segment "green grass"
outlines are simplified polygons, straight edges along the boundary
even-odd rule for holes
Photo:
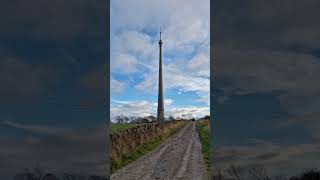
[[[200,138],[200,139],[202,146],[202,152],[204,159],[205,162],[208,170],[209,170],[210,164],[210,134],[209,123],[206,123],[202,121],[199,121],[196,123]]]
[[[151,142],[147,144],[145,144],[140,147],[133,153],[127,156],[123,156],[120,161],[114,162],[116,161],[111,161],[111,174],[112,174],[117,170],[138,159],[142,156],[155,149],[161,144],[169,137],[180,130],[181,129],[186,125],[186,122],[177,122],[182,124],[176,127],[177,128],[168,129],[168,131],[164,134],[161,136],[156,138]]]
[[[126,129],[134,127],[140,125],[138,124],[111,124],[111,133],[114,133],[125,130]]]

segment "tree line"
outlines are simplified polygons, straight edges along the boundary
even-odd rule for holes
[[[257,164],[253,164],[255,165],[241,166],[231,165],[229,168],[224,171],[220,169],[219,169],[214,172],[214,176],[212,176],[211,180],[320,180],[320,170],[318,169],[310,169],[305,171],[299,175],[297,176],[288,177],[284,176],[269,176],[267,172],[267,170],[263,165]]]
[[[84,175],[68,173],[64,173],[63,175],[59,176],[55,174],[51,173],[46,173],[43,169],[38,166],[31,170],[27,169],[24,170],[24,172],[19,173],[14,176],[13,179],[14,180],[109,180],[109,178],[107,177],[98,176],[94,175]]]
[[[157,118],[151,115],[149,116],[142,117],[130,116],[126,116],[122,114],[114,117],[114,122],[117,124],[124,124],[128,123],[135,124],[150,123],[157,122]],[[165,118],[165,121],[185,120],[190,120],[194,121],[195,119],[196,118],[191,118],[187,119],[179,117],[180,116],[175,117],[171,115],[167,118]],[[210,117],[211,116],[207,115],[205,116],[199,119],[210,119]]]

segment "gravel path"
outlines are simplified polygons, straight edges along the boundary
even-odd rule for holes
[[[196,127],[195,122],[190,122],[181,130],[170,137],[155,150],[145,155],[136,161],[124,167],[116,172],[111,176],[111,180],[152,180],[156,179],[161,180],[206,180],[207,173],[201,152],[201,145],[198,133]]]

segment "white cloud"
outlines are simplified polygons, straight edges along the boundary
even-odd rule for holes
[[[129,27],[137,29],[141,29],[148,26],[154,26],[160,22],[165,20],[168,15],[167,11],[172,8],[168,3],[163,1],[149,0],[134,0],[136,1],[128,0],[111,0],[111,29],[118,29],[129,28]],[[157,28],[160,26],[156,26]]]
[[[164,108],[167,109],[167,108],[172,106],[174,102],[174,100],[172,99],[164,99]],[[157,107],[157,103],[153,103],[153,105]]]
[[[154,55],[153,52],[154,52],[156,48],[154,48],[154,42],[153,44],[151,40],[149,35],[134,31],[129,31],[121,35],[122,41],[122,42],[127,51],[138,56],[143,57],[149,57]]]
[[[180,93],[181,92],[195,92],[198,94],[200,102],[206,102],[209,106],[210,100],[210,81],[209,77],[202,77],[194,75],[192,77],[192,72],[186,71],[184,71],[183,67],[179,66],[175,64],[169,64],[163,67],[164,72],[163,74],[164,82],[163,80],[164,87],[165,89],[169,89],[178,88]],[[158,84],[158,74],[156,73],[151,73],[146,75],[144,81],[136,85],[136,89],[147,92],[153,91],[151,92],[156,92]]]
[[[123,29],[127,29],[141,31],[144,29],[148,28],[154,31],[158,31],[160,26],[162,26],[163,32],[163,40],[167,43],[164,45],[168,51],[180,49],[180,50],[184,50],[190,46],[192,49],[193,44],[199,43],[209,39],[209,26],[210,0],[200,0],[196,1],[192,0],[165,0],[161,1],[151,0],[137,0],[133,2],[129,0],[120,0],[122,1],[112,0],[111,3],[111,30],[117,32]]]
[[[188,62],[187,67],[190,71],[200,76],[203,76],[209,78],[210,76],[210,54],[209,49],[207,46],[207,50],[203,52],[201,52],[195,56]]]
[[[169,106],[173,104],[174,100],[172,99],[165,99],[164,102],[165,105]]]
[[[182,5],[184,9],[176,12],[171,18],[167,29],[164,30],[164,40],[166,43],[166,48],[170,51],[177,51],[182,52],[186,50],[193,50],[197,44],[200,44],[208,40],[210,36],[209,23],[209,14],[202,14],[199,9],[196,8],[200,6],[194,6],[191,4],[185,3]],[[204,5],[207,3],[201,3]],[[209,13],[209,10],[206,12]]]
[[[144,75],[144,80],[136,85],[135,86],[136,89],[140,91],[152,93],[156,94],[157,93],[156,89],[157,91],[158,80],[157,82],[158,76],[158,74],[156,73],[149,73]]]
[[[183,90],[184,91],[194,91],[205,92],[209,92],[210,83],[210,79],[195,76],[191,76],[188,71],[183,71],[185,70],[181,68],[174,64],[168,64],[170,65],[166,66],[164,77],[165,78],[164,83],[164,85],[165,83],[167,88],[177,88],[177,87]]]
[[[155,109],[154,105],[152,103],[143,100],[134,102],[134,101],[128,102],[130,101],[122,101],[112,100],[112,102],[115,102],[111,105],[110,112],[111,116],[111,120],[113,120],[115,116],[122,114],[126,116],[139,116],[143,117],[144,116],[155,115],[156,110]]]
[[[138,61],[137,61],[136,57],[129,54],[118,54],[114,56],[111,62],[110,63],[111,67],[111,71],[114,73],[126,74],[130,73],[134,73],[136,70],[136,66]]]
[[[168,113],[171,115],[173,115],[175,117],[192,118],[192,117],[199,118],[208,115],[210,115],[210,108],[208,107],[204,107],[191,106],[187,107],[183,107],[175,108],[170,109]]]
[[[127,116],[133,116],[142,117],[152,115],[152,116],[156,116],[157,110],[157,103],[155,102],[151,102],[143,100],[139,101],[121,101],[112,99],[113,104],[110,109],[111,119],[113,121],[114,117],[121,114]],[[201,107],[197,106],[177,107],[176,108],[173,104],[174,100],[170,99],[165,99],[164,101],[165,105],[164,110],[165,108],[165,116],[168,116],[173,115],[174,117],[193,118],[191,117],[199,118],[208,115],[210,115],[210,108],[205,106]]]
[[[120,93],[124,91],[126,87],[126,84],[123,82],[113,79],[111,79],[110,84],[110,91],[111,95]]]

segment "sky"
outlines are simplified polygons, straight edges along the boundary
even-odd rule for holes
[[[209,48],[210,38],[210,4],[209,0],[202,0],[198,1],[188,0],[165,0],[161,1],[151,0],[111,0],[110,21],[111,25],[110,34],[110,94],[110,105],[111,121],[117,115],[122,114],[128,116],[147,116],[151,115],[156,116],[157,110],[158,77],[159,59],[159,32],[161,26],[163,46],[163,75],[164,97],[164,110],[167,117],[170,115],[189,118],[192,117],[199,118],[210,114],[210,52]]]
[[[107,29],[106,2],[102,1],[73,0],[67,1],[61,0],[51,1],[31,0],[27,2],[20,0],[0,1],[0,123],[0,179],[12,179],[15,174],[23,172],[25,168],[33,169],[37,163],[47,172],[56,173],[77,173],[105,175],[107,158],[106,151],[106,125],[108,121],[106,106],[106,86],[108,82],[105,75],[107,55],[107,36],[110,29]]]
[[[225,167],[231,164],[245,165],[259,163],[265,165],[270,173],[295,175],[304,169],[317,167],[320,163],[319,105],[320,47],[318,1],[281,0],[259,1],[253,0],[235,1],[215,1],[211,7],[212,18],[209,17],[209,1],[179,0],[150,1],[111,0],[111,28],[108,32],[105,1],[71,0],[44,1],[40,0],[13,0],[0,2],[0,159],[0,179],[10,179],[16,173],[35,166],[37,161],[45,169],[51,172],[76,172],[105,174],[107,157],[105,128],[108,123],[106,97],[106,70],[110,68],[110,105],[111,117],[118,114],[141,116],[156,113],[157,92],[159,27],[162,26],[165,114],[202,116],[208,114],[210,105],[213,116],[211,123],[212,159],[214,167]],[[110,36],[110,65],[105,63],[108,47],[106,43],[108,33]],[[209,78],[214,76],[214,83],[210,83]],[[209,63],[210,50],[213,62]],[[209,35],[211,19],[212,35]],[[213,91],[210,95],[210,86]]]
[[[319,34],[320,26],[317,22],[319,1],[282,0],[260,1],[248,0],[242,1],[216,1],[211,10],[212,26],[211,52],[213,56],[213,64],[214,82],[212,104],[215,117],[211,122],[212,134],[211,138],[213,167],[224,169],[232,164],[243,166],[254,164],[260,164],[266,167],[269,174],[274,175],[299,175],[304,169],[318,168],[320,163],[320,126],[319,122],[320,114],[319,106],[320,102],[319,90],[320,54]]]

